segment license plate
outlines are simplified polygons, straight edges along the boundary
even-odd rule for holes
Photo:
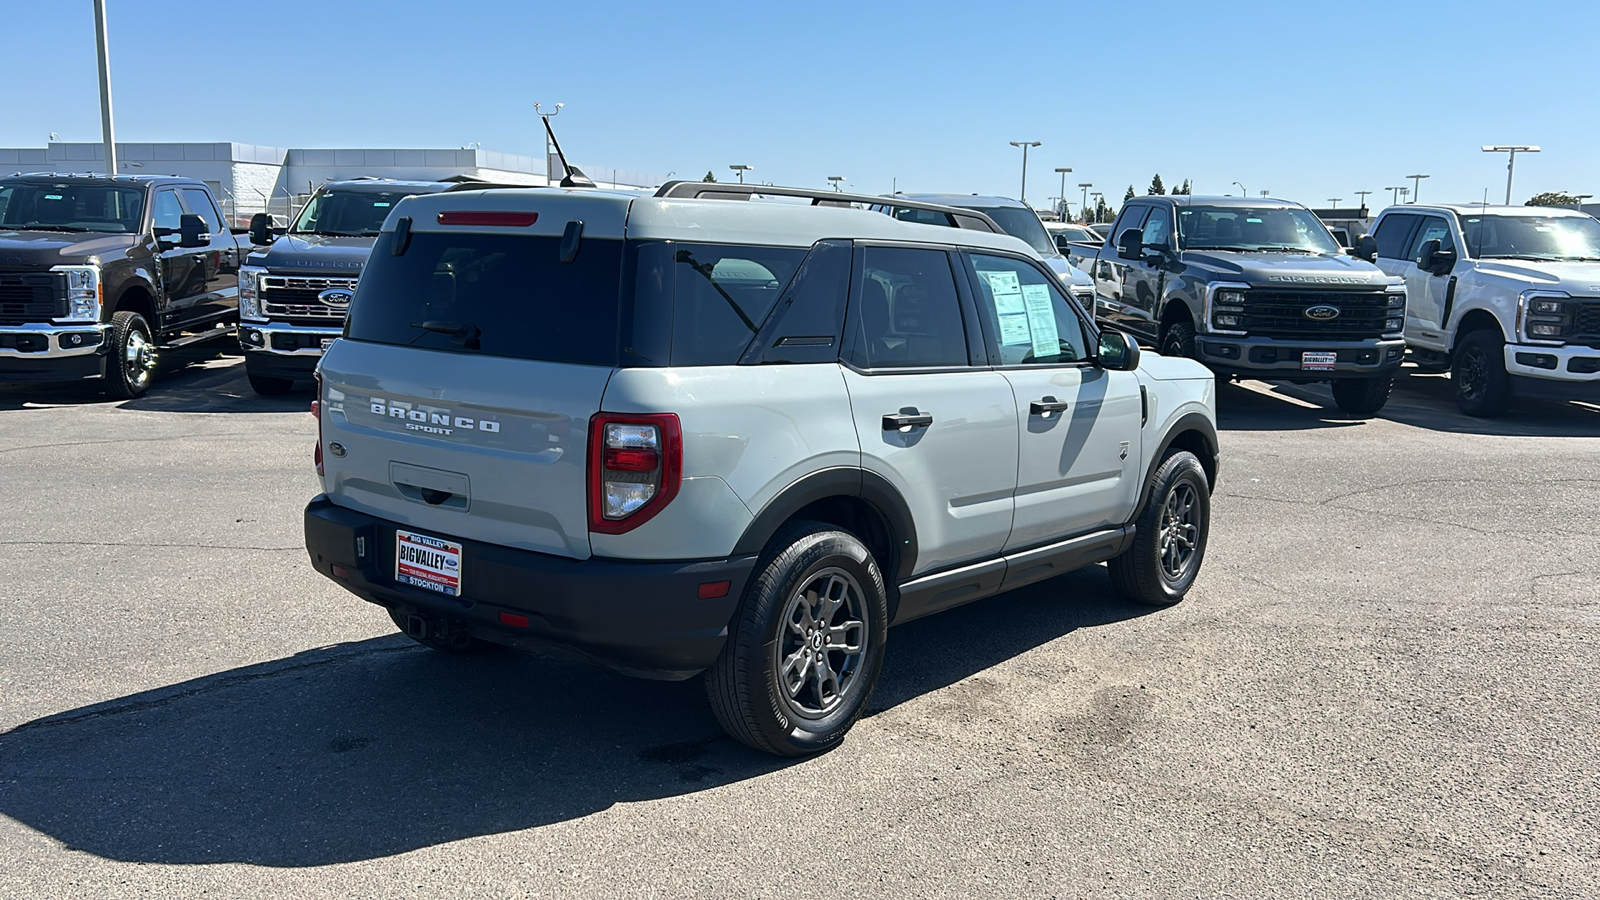
[[[395,581],[454,597],[460,596],[463,552],[462,544],[404,530],[396,530]]]
[[[320,347],[321,351],[326,352],[328,349],[337,338],[322,338],[320,341]]]
[[[1326,352],[1306,351],[1301,354],[1301,362],[1302,370],[1313,371],[1334,371],[1337,360],[1337,352]]]

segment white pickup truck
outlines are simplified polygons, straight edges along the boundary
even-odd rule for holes
[[[1505,413],[1513,396],[1600,401],[1600,221],[1575,210],[1548,207],[1405,205],[1386,209],[1354,252],[1376,262],[1386,273],[1406,278],[1408,301],[1404,335],[1412,358],[1426,368],[1450,371],[1457,403],[1467,415],[1490,417]]]

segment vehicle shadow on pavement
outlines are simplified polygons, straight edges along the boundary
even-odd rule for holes
[[[1549,437],[1600,436],[1600,409],[1567,402],[1516,400],[1506,416],[1489,420],[1470,417],[1459,412],[1446,376],[1418,374],[1408,366],[1397,382],[1390,400],[1375,418],[1440,432],[1489,435]],[[1328,385],[1250,382],[1249,386],[1218,381],[1218,426],[1223,430],[1261,431],[1363,426],[1364,420],[1349,417],[1336,408]]]
[[[25,384],[0,386],[0,411],[37,409],[57,406],[112,405],[120,409],[166,412],[278,412],[307,410],[313,394],[311,382],[296,382],[296,390],[281,397],[266,398],[255,394],[248,383],[240,353],[201,345],[167,352],[147,392],[141,397],[119,402],[103,393],[99,381],[64,384]]]
[[[476,836],[514,831],[579,818],[625,803],[691,793],[780,771],[796,763],[750,751],[721,734],[696,680],[674,683],[639,681],[588,666],[499,651],[457,658],[423,649],[397,635],[318,649],[35,720],[0,735],[0,812],[76,850],[115,860],[171,864],[243,863],[279,867],[315,866],[383,857]],[[1093,568],[897,629],[873,708],[879,710],[915,699],[1076,629],[1131,618],[1147,610],[1111,600],[1104,568]],[[852,740],[871,740],[870,729],[858,729]]]

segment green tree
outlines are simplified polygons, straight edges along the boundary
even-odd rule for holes
[[[1172,195],[1181,195],[1186,196],[1192,193],[1191,183],[1189,179],[1185,179],[1181,186],[1172,191]]]
[[[1097,198],[1094,212],[1095,222],[1100,223],[1111,221],[1113,217],[1111,209],[1105,200],[1103,196]],[[1129,196],[1132,197],[1132,190],[1130,185],[1129,192]]]
[[[1147,191],[1147,195],[1166,195],[1166,189],[1161,177],[1159,173],[1155,174]]]
[[[1130,184],[1128,187],[1124,197],[1125,202],[1132,199],[1136,196],[1133,186]]]
[[[1575,206],[1579,204],[1580,200],[1577,196],[1554,191],[1537,194],[1526,201],[1525,206],[1537,206],[1552,207]]]
[[[708,170],[708,171],[702,180],[704,182],[708,182],[715,183],[717,180],[714,175],[713,171]]]

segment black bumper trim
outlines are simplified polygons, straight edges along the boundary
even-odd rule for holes
[[[33,383],[66,382],[104,378],[106,355],[103,351],[79,355],[47,357],[28,359],[8,355],[0,356],[0,383]]]
[[[755,555],[699,561],[641,561],[600,558],[578,560],[427,532],[463,544],[463,598],[452,598],[393,581],[395,523],[336,505],[322,494],[308,504],[304,516],[306,546],[314,568],[363,599],[385,607],[461,621],[475,637],[512,646],[545,642],[575,651],[603,665],[631,675],[676,680],[699,674],[717,659],[756,561]],[[732,582],[725,598],[699,599],[699,585],[719,581]],[[504,625],[498,617],[502,611],[528,617],[529,628]]]
[[[265,377],[308,380],[312,377],[316,367],[320,360],[320,356],[295,356],[265,352],[245,347],[244,352],[246,369],[249,374]]]

